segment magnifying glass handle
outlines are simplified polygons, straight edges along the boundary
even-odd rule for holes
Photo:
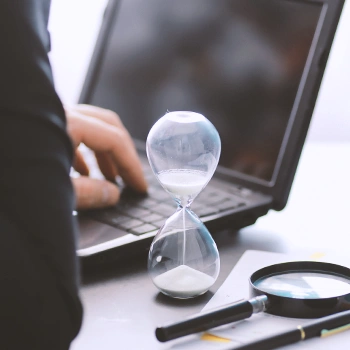
[[[264,295],[262,295],[251,299],[236,303],[227,305],[207,312],[195,315],[180,322],[156,328],[156,336],[159,341],[164,342],[184,336],[203,331],[216,327],[237,321],[248,318],[254,313],[265,311],[266,309],[268,298]]]

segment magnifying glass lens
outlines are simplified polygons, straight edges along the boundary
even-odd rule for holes
[[[350,280],[344,277],[336,275],[318,272],[289,272],[263,277],[254,282],[254,286],[258,288],[264,292],[283,297],[297,298],[302,299],[312,299],[329,298],[350,293]]]

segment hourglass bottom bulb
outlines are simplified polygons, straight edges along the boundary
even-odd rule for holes
[[[215,280],[214,278],[204,273],[185,265],[180,265],[180,266],[159,275],[155,277],[153,281],[156,286],[165,294],[175,298],[184,299],[191,298],[203,294],[214,284]]]

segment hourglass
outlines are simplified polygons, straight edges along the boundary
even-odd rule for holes
[[[191,211],[190,207],[194,199],[204,188],[211,178],[217,166],[221,149],[221,142],[218,132],[209,120],[199,113],[179,111],[167,113],[154,124],[149,133],[147,140],[147,154],[150,165],[155,175],[162,186],[176,202],[178,207],[175,213],[167,219],[154,238],[150,248],[148,260],[148,270],[154,284],[162,293],[175,298],[191,298],[205,293],[216,281],[220,268],[219,254],[215,243],[208,230],[195,213]]]

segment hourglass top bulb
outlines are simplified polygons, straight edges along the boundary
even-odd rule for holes
[[[217,166],[219,160],[221,149],[221,144],[219,134],[211,122],[201,114],[193,112],[184,111],[168,112],[155,123],[149,133],[147,140],[147,154],[151,168],[166,191],[170,193],[174,198],[182,202],[187,202],[192,201],[199,192],[204,188],[211,178]]]

